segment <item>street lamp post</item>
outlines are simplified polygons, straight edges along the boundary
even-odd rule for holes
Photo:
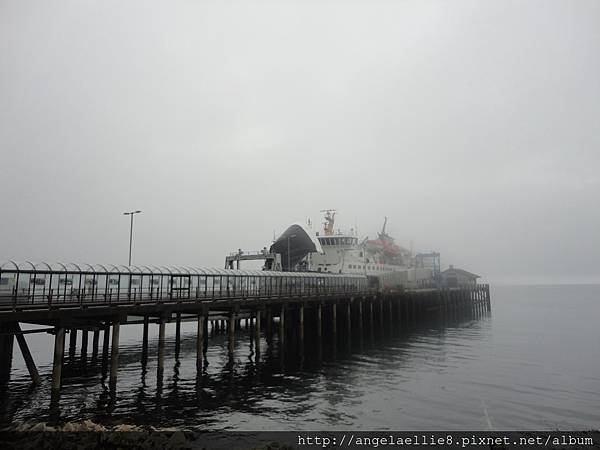
[[[143,212],[140,210],[135,210],[137,211],[126,212],[122,214],[127,215],[129,215],[131,220],[130,221],[130,230],[129,249],[129,256],[128,265],[131,266],[132,245],[133,222],[133,219],[134,215]]]
[[[290,240],[291,238],[295,238],[297,236],[294,234],[287,237],[287,243],[288,251],[287,253],[288,271],[291,271],[290,254]]]

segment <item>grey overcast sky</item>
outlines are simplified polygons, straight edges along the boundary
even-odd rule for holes
[[[0,259],[127,263],[129,223],[123,211],[141,208],[134,230],[134,263],[221,266],[228,251],[261,248],[293,221],[321,222],[319,209],[338,208],[338,225],[346,230],[357,225],[361,236],[374,236],[387,215],[389,232],[402,244],[420,251],[439,250],[443,262],[472,270],[492,282],[600,282],[600,1],[509,1],[282,1],[44,1],[0,0]]]

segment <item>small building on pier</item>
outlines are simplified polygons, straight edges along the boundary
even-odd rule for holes
[[[481,277],[478,275],[459,268],[455,268],[452,264],[449,268],[441,272],[440,277],[442,286],[447,287],[455,287],[473,285],[477,284],[477,279]]]

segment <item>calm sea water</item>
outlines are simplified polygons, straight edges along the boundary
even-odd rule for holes
[[[141,366],[141,326],[121,326],[121,349],[117,396],[111,395],[100,374],[100,365],[85,364],[78,358],[66,364],[59,410],[60,420],[90,419],[104,424],[137,423],[205,430],[380,429],[414,430],[451,429],[599,429],[600,423],[600,286],[549,286],[492,287],[492,312],[473,320],[435,321],[391,337],[367,339],[361,351],[356,342],[350,352],[339,345],[336,352],[326,345],[321,356],[307,351],[302,359],[290,349],[281,355],[276,342],[270,350],[263,341],[263,359],[256,365],[247,331],[238,335],[233,365],[228,360],[226,335],[210,337],[207,371],[197,380],[195,364],[195,323],[182,323],[182,341],[179,359],[174,360],[174,323],[167,326],[167,356],[162,386],[156,387],[156,326],[152,326],[149,358],[145,372]],[[0,413],[4,422],[49,419],[52,339],[46,334],[26,336],[44,380],[43,385],[33,390],[16,344],[11,383],[2,390]]]

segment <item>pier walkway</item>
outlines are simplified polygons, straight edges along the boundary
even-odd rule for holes
[[[142,358],[147,357],[148,345],[148,328],[151,323],[158,324],[158,379],[162,379],[165,354],[165,323],[176,321],[176,343],[179,341],[181,321],[197,321],[197,369],[201,372],[209,339],[209,330],[229,333],[229,353],[233,355],[235,332],[243,321],[253,329],[256,356],[260,359],[262,335],[269,346],[275,329],[281,346],[289,339],[303,347],[306,339],[336,339],[342,335],[349,342],[377,329],[398,329],[410,323],[436,314],[448,314],[458,311],[475,314],[490,310],[489,285],[475,285],[446,289],[438,288],[389,290],[378,287],[376,277],[315,273],[206,269],[186,267],[152,267],[30,263],[18,264],[11,262],[0,265],[0,381],[5,382],[10,378],[13,344],[15,336],[33,382],[39,384],[41,379],[25,339],[27,332],[47,332],[54,336],[52,391],[55,396],[60,392],[66,335],[69,335],[69,354],[74,354],[79,331],[82,357],[87,355],[90,332],[92,358],[98,358],[100,336],[102,332],[102,363],[110,367],[110,387],[117,388],[120,325],[143,324]],[[22,331],[20,323],[40,325],[43,329]]]

